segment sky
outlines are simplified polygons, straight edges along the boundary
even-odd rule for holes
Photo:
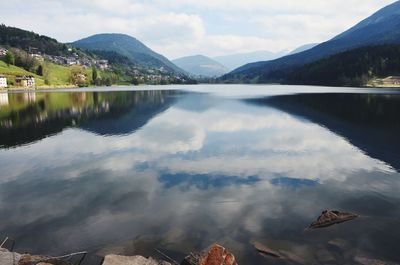
[[[344,31],[388,4],[396,2],[393,0],[244,0],[107,0],[14,0],[1,2],[0,15],[0,23],[21,28],[52,37],[62,42],[71,42],[98,33],[124,33],[135,37],[154,50],[172,59],[184,56],[200,54],[215,56],[264,50],[275,52],[294,49],[305,44],[323,42]]]

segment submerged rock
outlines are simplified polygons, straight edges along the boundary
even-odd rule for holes
[[[185,258],[182,262],[181,265],[238,265],[233,254],[227,251],[224,247],[217,244],[215,244],[210,247],[208,251],[204,251],[201,253],[192,253]]]
[[[152,258],[146,258],[142,256],[131,256],[111,255],[106,255],[104,261],[102,265],[170,265],[172,264],[164,261],[159,261]]]
[[[267,258],[273,258],[285,260],[286,263],[306,264],[303,258],[299,256],[295,253],[290,250],[286,249],[273,249],[260,242],[256,241],[255,241],[251,243],[254,247],[259,253],[261,255]]]
[[[348,221],[355,219],[359,217],[359,215],[351,213],[336,211],[334,211],[324,210],[319,218],[311,224],[309,228],[314,228],[312,229],[327,227],[336,224]]]
[[[45,256],[41,256],[25,254],[24,255],[23,254],[18,262],[18,265],[37,265],[41,264],[62,265],[72,265],[72,264],[66,261],[61,260],[56,258]]]
[[[361,256],[356,256],[354,259],[355,262],[357,262],[357,264],[366,265],[397,265],[397,263],[375,259],[373,259]]]
[[[270,248],[259,242],[254,242],[253,245],[260,254],[270,256],[277,258],[281,258],[282,257],[280,253],[277,251]]]

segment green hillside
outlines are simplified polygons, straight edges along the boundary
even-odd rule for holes
[[[379,45],[360,48],[337,54],[327,58],[293,69],[287,69],[283,71],[278,71],[274,72],[275,78],[280,80],[284,83],[294,84],[317,85],[342,86],[365,86],[370,84],[375,80],[381,78],[385,78],[389,76],[400,76],[400,45]],[[376,82],[375,86],[380,86]]]
[[[71,44],[63,44],[52,38],[21,29],[0,24],[0,47],[5,48],[6,54],[1,57],[1,62],[0,74],[7,75],[9,87],[14,87],[16,75],[34,75],[36,80],[36,86],[49,88],[56,87],[97,85],[98,86],[110,86],[114,84],[127,85],[150,84],[154,85],[163,84],[191,84],[197,82],[185,74],[165,57],[156,53],[134,38],[120,34],[100,34],[74,43],[81,43],[83,48],[91,50],[83,50],[79,47],[75,47]],[[93,44],[95,47],[90,48]]]
[[[52,63],[46,62],[43,65],[44,72],[44,76],[40,76],[34,73],[27,71],[22,68],[12,65],[8,65],[4,62],[0,60],[0,73],[6,76],[8,80],[10,88],[15,85],[15,76],[31,75],[35,77],[35,81],[37,86],[50,86],[48,87],[57,86],[71,86],[71,72],[74,66],[69,66],[69,67],[58,65]],[[92,70],[91,68],[88,68],[83,70],[83,71],[88,78],[88,82],[91,82]],[[106,75],[103,71],[99,71],[99,76]],[[45,82],[46,78],[48,80]]]
[[[9,84],[9,86],[13,86],[15,83],[15,76],[31,75],[35,76],[35,80],[37,85],[44,85],[44,78],[33,73],[27,71],[19,67],[13,65],[9,65],[9,66],[4,62],[0,60],[0,74],[2,74],[6,76],[8,80]]]
[[[245,65],[235,70],[221,78],[221,81],[228,82],[245,82],[268,83],[273,83],[279,81],[277,72],[285,71],[289,68],[296,68],[339,53],[362,47],[377,45],[396,45],[400,44],[400,1],[396,1],[380,10],[371,16],[362,21],[348,30],[330,40],[320,44],[313,48],[305,51],[287,56],[271,61],[258,62]]]

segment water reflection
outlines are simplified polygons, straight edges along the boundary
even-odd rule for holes
[[[172,96],[177,92],[167,91],[139,91],[135,92],[102,93],[94,92],[64,93],[30,93],[2,94],[3,101],[8,105],[0,108],[0,147],[12,147],[33,142],[58,133],[69,127],[79,127],[103,135],[114,135],[131,133],[144,125],[151,118],[169,107],[174,100]]]
[[[340,135],[365,152],[370,156],[386,162],[395,168],[400,170],[400,142],[398,138],[400,134],[400,94],[327,94],[303,94],[287,96],[276,96],[263,99],[250,100],[250,102],[265,105],[272,106],[292,114],[304,117],[309,120],[323,126]]]
[[[10,149],[0,150],[0,216],[6,216],[0,224],[0,235],[10,235],[17,239],[19,251],[27,250],[51,254],[84,249],[99,254],[110,253],[155,255],[154,248],[160,248],[178,260],[188,252],[205,247],[216,240],[236,253],[240,264],[284,264],[285,261],[268,260],[258,255],[251,245],[254,240],[265,242],[272,247],[279,247],[298,257],[297,263],[310,264],[354,264],[355,258],[375,258],[400,262],[400,258],[395,250],[400,238],[399,224],[400,178],[394,169],[382,160],[372,158],[348,140],[315,122],[294,116],[271,106],[255,104],[203,94],[168,92],[157,93],[98,93],[96,104],[81,103],[94,101],[94,93],[88,93],[83,97],[66,93],[62,110],[76,108],[81,104],[92,110],[108,101],[103,111],[92,111],[70,118],[71,111],[61,111],[59,115],[47,114],[49,124],[57,124],[60,119],[70,119],[57,134],[41,136],[40,141]],[[325,208],[347,209],[364,215],[359,220],[319,231],[305,232],[304,228]],[[51,106],[51,94],[37,94],[34,105],[43,98],[44,106]],[[16,102],[8,105],[16,109]]]

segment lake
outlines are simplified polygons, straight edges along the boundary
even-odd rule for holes
[[[85,264],[95,264],[96,257],[111,253],[130,255],[134,254],[159,256],[157,249],[179,261],[189,252],[202,250],[216,241],[235,254],[239,264],[367,264],[375,259],[399,265],[400,218],[400,95],[398,90],[282,86],[212,85],[78,89],[53,92],[0,94],[0,237],[10,236],[16,240],[15,251],[54,255],[86,250],[91,253]],[[326,209],[336,209],[361,214],[359,219],[318,230],[305,229]],[[259,241],[271,248],[283,251],[291,258],[285,260],[261,256],[252,245]]]

